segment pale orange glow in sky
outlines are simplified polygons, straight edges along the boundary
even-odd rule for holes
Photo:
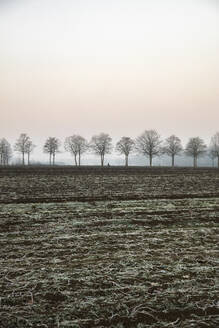
[[[37,142],[51,136],[64,137],[77,133],[89,139],[92,135],[103,131],[118,139],[123,135],[135,137],[147,129],[156,129],[164,138],[174,133],[184,140],[198,135],[208,140],[219,128],[219,4],[214,0],[185,0],[181,1],[169,0],[92,0],[65,0],[61,1],[49,0],[0,0],[0,109],[1,113],[0,126],[0,137],[5,137],[14,142],[20,133],[26,132]]]

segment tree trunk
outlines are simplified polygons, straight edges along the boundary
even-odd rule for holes
[[[152,165],[152,156],[151,154],[149,158],[150,162],[150,168]]]
[[[75,153],[74,156],[75,166],[77,166],[77,155]]]
[[[55,165],[55,153],[53,153],[53,165]]]
[[[52,154],[50,152],[49,157],[49,164],[51,167],[51,160]]]
[[[127,168],[128,164],[128,155],[125,155],[125,165]]]
[[[79,160],[80,161],[78,162],[80,167],[81,163],[81,155],[79,150],[78,156]]]
[[[219,156],[217,157],[218,161],[218,169],[219,167]]]
[[[172,155],[172,167],[176,166],[175,165],[175,157],[176,156]]]
[[[193,165],[195,169],[197,166],[197,156],[194,156],[194,160]]]
[[[30,153],[28,151],[28,165],[30,165]]]
[[[104,162],[104,155],[101,155],[101,165],[103,168]]]
[[[22,152],[22,165],[25,165],[24,154],[24,152]]]

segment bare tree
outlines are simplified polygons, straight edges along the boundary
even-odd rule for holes
[[[177,137],[174,135],[172,135],[166,139],[163,147],[162,150],[163,153],[169,155],[167,156],[171,156],[172,160],[172,167],[174,167],[175,163],[175,156],[180,154],[182,152],[183,148],[181,142],[181,140]]]
[[[43,148],[44,152],[49,154],[49,164],[52,165],[52,164],[55,165],[55,157],[57,152],[59,152],[60,143],[59,139],[58,139],[54,137],[49,137],[46,141]]]
[[[208,157],[210,158],[212,166],[213,168],[215,165],[215,157],[213,153],[212,154],[211,149],[208,153]]]
[[[145,156],[149,156],[149,161],[151,167],[152,165],[152,161],[154,156],[158,156],[161,152],[161,146],[160,148],[161,142],[160,137],[156,130],[145,130],[143,134],[139,136],[136,140],[136,147],[137,151]]]
[[[129,137],[123,137],[117,142],[116,146],[116,150],[121,154],[124,154],[125,156],[125,166],[128,166],[128,159],[129,155],[134,149],[135,144],[134,140],[133,140]]]
[[[35,146],[31,140],[30,140],[26,143],[26,147],[25,151],[27,154],[28,166],[30,163],[30,155],[33,151],[36,146],[36,144]]]
[[[72,135],[74,136],[67,137],[65,140],[64,146],[66,151],[70,152],[74,157],[76,167],[78,164],[80,167],[81,163],[81,155],[87,151],[88,149],[88,143],[86,140],[86,139],[81,136],[77,135]],[[77,158],[78,156],[78,160],[77,162]]]
[[[0,141],[0,161],[1,165],[8,165],[9,163],[9,161],[12,156],[12,151],[11,146],[8,141],[4,138],[3,137]]]
[[[210,144],[210,152],[211,158],[217,158],[218,166],[219,169],[219,132],[218,132],[213,136],[212,136]]]
[[[22,163],[24,166],[25,162],[25,154],[27,153],[28,145],[29,145],[31,141],[29,136],[25,133],[22,133],[17,140],[14,147],[15,151],[20,152],[22,156]]]
[[[197,161],[198,157],[200,157],[204,155],[206,151],[206,145],[203,140],[199,137],[193,137],[195,138],[190,138],[186,146],[185,151],[186,155],[189,156],[193,157],[193,166],[196,167],[197,167]]]
[[[105,165],[104,164],[104,159],[106,154],[110,154],[112,149],[112,139],[109,135],[104,133],[101,133],[98,135],[93,136],[90,143],[90,147],[91,149],[95,154],[100,156],[101,162],[101,166]]]

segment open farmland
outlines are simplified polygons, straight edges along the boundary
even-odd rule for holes
[[[147,327],[219,327],[219,261],[218,257],[219,227],[219,170],[208,169],[128,168],[72,168],[68,167],[46,168],[10,168],[0,169],[0,327],[40,327],[57,328],[115,327],[119,328],[132,327],[140,328]]]

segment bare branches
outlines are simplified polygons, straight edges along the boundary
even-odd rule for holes
[[[174,167],[175,163],[175,156],[180,154],[182,152],[183,148],[181,142],[181,140],[177,137],[175,135],[171,135],[170,137],[165,140],[165,143],[163,149],[162,147],[162,151],[165,155],[166,154],[172,158],[172,167]]]
[[[8,141],[4,138],[3,137],[0,141],[0,164],[3,165],[8,165],[9,163],[9,161],[12,156],[12,151],[11,146]]]
[[[36,144],[35,146],[31,140],[30,140],[26,143],[25,152],[27,153],[28,161],[28,166],[30,163],[30,155],[33,151],[36,146]]]
[[[49,163],[54,165],[55,163],[55,157],[57,152],[59,152],[60,143],[59,139],[58,139],[54,137],[49,137],[46,141],[43,148],[44,152],[49,154]]]
[[[185,154],[188,156],[194,157],[193,158],[193,166],[196,167],[197,167],[197,161],[198,157],[202,156],[205,154],[207,146],[206,145],[203,140],[199,137],[193,137],[195,138],[190,138],[186,146],[185,150]]]
[[[128,166],[128,157],[130,153],[134,150],[135,142],[129,137],[123,137],[117,142],[116,146],[116,150],[121,154],[124,154],[125,156],[125,166]]]
[[[200,137],[190,138],[186,146],[184,152],[180,138],[175,135],[172,135],[163,141],[156,130],[146,130],[134,140],[127,136],[123,136],[116,144],[115,150],[125,157],[125,166],[128,166],[129,156],[133,152],[146,156],[149,160],[149,165],[152,166],[152,163],[155,156],[161,156],[165,154],[171,157],[171,164],[173,168],[175,165],[175,157],[178,155],[185,155],[193,157],[193,166],[196,167],[198,158],[205,154],[208,151],[208,163],[205,157],[205,165],[209,167],[210,158],[214,167],[215,158],[219,169],[219,132],[216,132],[212,137],[208,149],[204,141]],[[96,155],[100,156],[101,166],[103,166],[106,154],[111,154],[113,148],[111,135],[105,133],[101,133],[98,135],[94,135],[89,143],[85,138],[80,135],[73,135],[65,138],[64,147],[65,151],[69,152],[73,156],[75,166],[81,166],[81,156],[90,150]],[[22,164],[25,165],[25,158],[27,155],[27,164],[30,165],[30,157],[36,146],[26,133],[21,133],[14,146],[14,150],[21,154]],[[60,144],[60,140],[55,137],[50,137],[44,142],[43,151],[49,155],[49,165],[55,164],[56,153],[59,152]],[[3,138],[0,141],[0,165],[8,165],[12,155],[11,147],[7,140]]]
[[[156,130],[145,130],[136,140],[136,147],[137,151],[145,156],[148,156],[149,158],[150,166],[152,166],[152,161],[154,156],[158,156],[161,152],[161,146],[160,148],[161,143],[160,136],[157,132]]]
[[[112,139],[109,135],[104,133],[100,133],[99,135],[94,135],[91,140],[90,145],[91,150],[95,153],[93,154],[99,155],[101,159],[101,166],[105,165],[104,164],[104,159],[106,154],[110,154],[112,149]]]
[[[76,166],[81,164],[81,154],[85,153],[88,149],[88,143],[86,140],[86,139],[79,135],[72,135],[74,136],[70,136],[65,139],[65,145],[64,143],[65,150],[69,152],[74,156],[75,164]],[[78,160],[77,162],[77,158],[78,156]]]
[[[30,138],[26,133],[22,133],[17,140],[14,147],[15,151],[20,152],[22,156],[22,164],[25,165],[25,154],[27,154],[28,158],[28,164],[29,166],[30,154],[36,146],[33,144]]]

